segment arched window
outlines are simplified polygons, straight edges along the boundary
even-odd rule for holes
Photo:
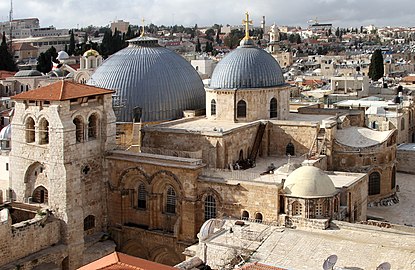
[[[48,144],[49,142],[49,125],[48,121],[44,118],[42,118],[39,123],[39,131],[40,139],[39,144]]]
[[[93,138],[97,138],[98,120],[98,118],[96,114],[92,114],[88,119],[88,138],[93,139]]]
[[[372,124],[371,128],[374,129],[378,129],[378,125],[377,121],[373,121]]]
[[[255,222],[262,223],[263,217],[261,213],[256,213],[255,218]]]
[[[84,132],[83,131],[84,127],[83,126],[83,122],[81,118],[78,117],[74,119],[73,122],[75,124],[76,130],[76,142],[83,142],[83,136]]]
[[[401,122],[401,131],[405,129],[405,119],[406,118],[402,117]]]
[[[338,211],[338,202],[337,198],[334,198],[333,205],[334,203],[334,213],[337,213]]]
[[[246,102],[244,100],[240,100],[237,104],[237,118],[245,118],[246,116]]]
[[[394,189],[396,186],[396,167],[393,167],[392,171],[391,182],[391,189]]]
[[[277,117],[278,112],[277,101],[275,98],[272,98],[270,102],[270,118],[274,118]]]
[[[34,118],[28,117],[28,120],[27,118],[25,126],[26,132],[26,142],[29,143],[35,142],[35,123],[33,119]]]
[[[243,211],[242,213],[242,217],[240,217],[244,220],[248,220],[249,218],[249,212],[247,211]]]
[[[146,201],[147,195],[145,185],[142,183],[141,183],[138,188],[138,196],[137,207],[141,209],[146,209]]]
[[[205,200],[204,205],[204,207],[205,221],[214,218],[216,218],[216,201],[213,195],[208,195]]]
[[[216,115],[216,103],[215,99],[212,99],[211,102],[211,113],[212,117],[214,115]]]
[[[296,201],[292,204],[292,210],[293,216],[301,216],[302,214],[302,204],[300,202]]]
[[[24,86],[22,85],[20,85],[20,92],[23,92],[24,90]]]
[[[286,153],[287,157],[288,155],[293,156],[295,155],[295,147],[293,143],[292,145],[291,141],[288,145],[287,143],[286,149]]]
[[[48,202],[48,192],[46,188],[42,186],[38,186],[33,192],[32,197],[32,202],[37,203],[47,204]]]
[[[86,231],[94,228],[95,226],[95,217],[92,215],[87,216],[84,220],[84,231]]]
[[[166,197],[166,213],[175,214],[176,212],[176,193],[173,187],[169,186],[167,190]]]
[[[378,172],[374,172],[370,174],[369,178],[368,191],[368,195],[373,195],[380,194],[380,175]]]

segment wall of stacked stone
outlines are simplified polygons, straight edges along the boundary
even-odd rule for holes
[[[381,190],[379,195],[375,195],[369,196],[368,200],[369,202],[378,200],[390,196],[395,192],[395,188],[392,188],[392,173],[395,166],[396,154],[396,131],[384,142],[374,146],[368,147],[352,147],[341,144],[335,141],[333,146],[332,165],[328,170],[338,171],[361,172],[370,174],[373,172],[379,172],[381,176]]]
[[[269,151],[270,155],[282,156],[286,156],[286,147],[290,142],[294,144],[295,150],[295,156],[300,156],[308,153],[318,132],[318,128],[317,124],[313,124],[308,122],[285,123],[277,121],[271,121],[270,133],[269,140]]]
[[[58,243],[61,241],[60,227],[60,221],[51,217],[41,217],[37,216],[35,219],[29,220],[11,225],[11,221],[1,224],[0,225],[0,235],[2,240],[0,244],[0,266],[4,265],[22,258],[36,252],[49,247]]]
[[[400,149],[398,147],[397,154],[397,171],[411,174],[415,174],[415,165],[414,167],[415,161],[415,151]]]

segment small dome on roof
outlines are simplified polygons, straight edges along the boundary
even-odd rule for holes
[[[69,59],[69,57],[68,53],[64,52],[66,51],[61,51],[57,53],[59,54],[58,55],[56,59],[60,61],[63,60]]]
[[[22,71],[18,71],[14,76],[15,77],[29,77],[42,76],[42,73],[36,70],[20,70]]]
[[[331,197],[337,193],[336,189],[332,181],[327,174],[320,169],[316,167],[310,165],[308,166],[303,166],[297,169],[290,174],[284,184],[284,191],[286,195],[289,195],[295,197],[308,198]]]
[[[2,129],[1,128],[0,135],[0,140],[10,140],[11,138],[11,126],[10,124],[6,126]]]
[[[95,56],[96,57],[100,55],[98,52],[98,51],[91,49],[89,50],[87,50],[83,55],[83,57]]]

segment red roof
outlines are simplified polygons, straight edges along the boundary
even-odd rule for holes
[[[5,78],[13,77],[16,73],[17,72],[4,71],[0,70],[0,80],[7,79]]]
[[[77,270],[126,270],[130,269],[135,270],[177,270],[177,268],[172,267],[153,262],[139,258],[131,256],[119,252],[115,252],[104,257],[82,267]]]
[[[13,43],[13,45],[12,46],[14,51],[18,51],[31,50],[37,50],[39,49],[33,46],[28,43]]]
[[[98,95],[111,94],[116,91],[96,87],[83,84],[74,83],[69,81],[63,80],[59,81],[46,86],[25,92],[19,94],[11,97],[12,99],[19,100],[37,100],[60,101],[83,97]]]
[[[281,268],[273,266],[262,264],[258,262],[254,262],[256,263],[247,264],[238,269],[243,270],[288,270],[284,268]]]

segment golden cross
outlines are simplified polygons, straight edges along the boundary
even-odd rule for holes
[[[145,20],[143,17],[141,21],[142,21],[142,33],[141,31],[140,37],[144,37],[145,26],[144,28],[144,26]]]
[[[246,15],[246,19],[241,22],[244,24],[245,24],[245,36],[244,38],[245,40],[250,39],[249,32],[249,27],[250,23],[252,26],[253,22],[252,20],[249,20],[249,13],[247,12],[244,14]]]

